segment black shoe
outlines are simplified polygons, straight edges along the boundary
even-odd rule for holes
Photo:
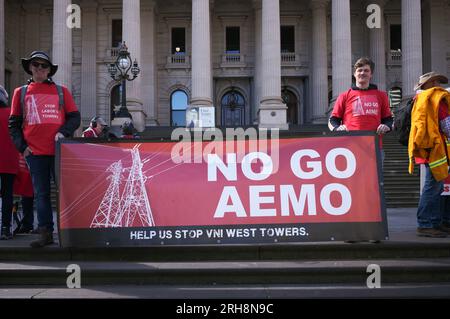
[[[14,235],[19,234],[32,234],[30,233],[34,230],[33,229],[32,227],[28,227],[21,225],[20,227],[15,230],[14,231]]]
[[[13,238],[13,235],[11,234],[10,227],[2,227],[1,230],[0,240],[8,240]]]
[[[30,243],[30,246],[34,248],[39,248],[43,247],[47,245],[50,245],[54,243],[53,238],[53,234],[47,228],[43,227],[41,228],[39,228],[39,239],[36,240]]]
[[[417,228],[417,236],[422,237],[441,238],[446,238],[448,234],[448,233],[445,232],[437,228]]]
[[[448,235],[450,235],[450,227],[444,224],[442,224],[437,228],[441,231],[447,234]]]

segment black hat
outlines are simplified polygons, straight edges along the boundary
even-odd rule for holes
[[[33,51],[28,58],[22,58],[22,65],[26,73],[32,75],[32,73],[29,68],[30,64],[33,59],[37,59],[37,58],[45,60],[50,64],[50,71],[48,75],[48,77],[52,77],[57,71],[58,67],[58,65],[54,65],[51,61],[49,57],[45,52],[41,51]]]

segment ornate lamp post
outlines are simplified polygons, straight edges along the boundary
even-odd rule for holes
[[[126,103],[126,81],[133,81],[137,77],[140,72],[140,68],[138,66],[137,60],[132,61],[130,54],[127,47],[124,42],[120,45],[118,56],[115,62],[109,65],[108,70],[113,80],[121,83],[121,105],[120,109],[116,112],[115,117],[127,117],[133,119],[127,108]],[[129,73],[131,70],[131,76]]]

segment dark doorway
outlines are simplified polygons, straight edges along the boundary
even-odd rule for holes
[[[222,115],[222,126],[229,127],[240,127],[245,125],[245,99],[240,93],[233,89],[232,89],[222,97],[221,103]]]
[[[185,54],[186,50],[185,28],[172,28],[172,54]]]
[[[298,100],[296,95],[291,91],[285,88],[282,92],[282,96],[283,100],[287,107],[287,120],[288,124],[296,125],[300,124],[298,122]]]

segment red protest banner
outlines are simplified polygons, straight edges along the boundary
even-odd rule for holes
[[[61,232],[80,230],[122,230],[131,229],[154,230],[148,233],[125,233],[126,240],[142,238],[149,239],[159,229],[170,230],[171,239],[175,237],[175,231],[182,228],[197,231],[189,243],[204,243],[200,235],[206,235],[206,229],[213,227],[217,229],[244,227],[246,235],[242,237],[258,242],[257,233],[261,235],[261,225],[282,225],[281,236],[294,232],[290,240],[306,240],[298,236],[309,234],[306,228],[299,230],[298,225],[320,225],[328,229],[334,225],[344,226],[355,225],[382,225],[383,213],[374,136],[336,136],[330,137],[282,139],[268,142],[262,147],[250,150],[249,141],[199,143],[159,143],[137,142],[96,144],[74,143],[61,143],[59,153],[60,173],[60,228]],[[314,240],[329,240],[331,234],[315,235]],[[385,238],[387,230],[381,234],[378,230],[378,237]],[[296,230],[285,228],[295,224]]]

